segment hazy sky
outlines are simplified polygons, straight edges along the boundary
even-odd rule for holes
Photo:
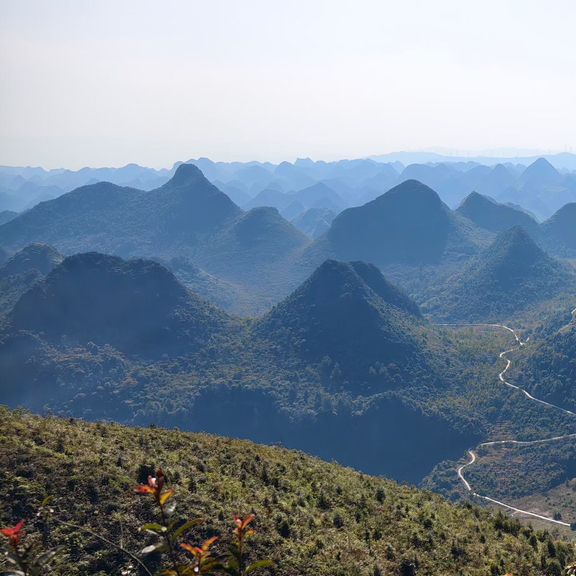
[[[0,164],[75,168],[87,165],[120,165],[131,162],[160,167],[200,155],[223,160],[361,157],[390,151],[443,147],[459,151],[513,147],[555,151],[576,148],[576,0],[161,0],[0,0]]]

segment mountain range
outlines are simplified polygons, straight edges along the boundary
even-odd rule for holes
[[[24,252],[45,254],[40,260],[49,262],[28,284],[9,274],[21,288],[17,300],[0,325],[0,371],[5,377],[1,400],[9,405],[93,419],[104,418],[137,425],[155,423],[285,445],[365,470],[402,480],[419,481],[441,462],[459,457],[467,447],[486,438],[516,411],[515,424],[554,433],[565,422],[540,420],[532,406],[511,407],[502,402],[506,390],[493,391],[498,365],[478,344],[469,343],[465,357],[460,354],[461,338],[429,323],[411,297],[388,281],[373,264],[326,260],[291,294],[257,319],[244,320],[216,308],[182,285],[173,274],[158,262],[92,253],[72,255],[59,262],[60,256],[49,247],[32,247]],[[544,262],[549,283],[553,273],[566,274],[566,270],[539,251],[525,232],[517,228],[503,234],[481,259],[487,272],[478,276],[501,273],[505,259],[531,255],[536,263],[519,270],[529,275]],[[465,386],[468,377],[475,377],[476,389]]]
[[[325,259],[358,260],[374,263],[408,289],[422,302],[429,300],[427,284],[441,284],[489,245],[497,233],[518,225],[555,256],[568,257],[576,255],[572,204],[568,204],[542,224],[521,209],[475,193],[470,194],[456,211],[451,210],[431,188],[416,180],[407,180],[363,205],[345,209],[333,218],[334,211],[313,207],[290,223],[273,207],[258,207],[245,212],[205,178],[194,164],[181,164],[167,183],[157,189],[145,191],[104,183],[82,187],[51,201],[44,202],[0,226],[0,246],[13,252],[33,243],[50,244],[65,255],[95,250],[127,257],[153,258],[169,266],[173,263],[181,278],[208,299],[232,312],[247,315],[261,314],[288,294]],[[317,183],[300,196],[319,200],[332,189]],[[306,235],[293,224],[310,232],[314,239]]]
[[[150,191],[103,182],[83,186],[9,218],[0,227],[0,374],[4,375],[1,402],[30,409],[138,425],[162,425],[281,444],[370,472],[419,483],[462,498],[463,491],[452,471],[467,448],[503,433],[535,438],[564,433],[570,427],[569,416],[544,413],[524,395],[512,403],[510,390],[499,385],[498,353],[510,346],[509,334],[487,334],[446,328],[432,323],[519,323],[535,344],[519,355],[524,385],[536,395],[571,405],[571,328],[557,323],[556,316],[576,300],[576,275],[568,259],[576,255],[573,202],[542,222],[515,203],[472,191],[453,211],[436,190],[417,179],[397,180],[412,175],[442,187],[455,171],[491,185],[509,179],[515,189],[564,185],[569,178],[541,161],[525,169],[504,166],[486,167],[382,166],[375,162],[350,162],[335,166],[304,161],[279,165],[217,165],[202,161],[218,186],[208,181],[196,164],[179,164],[164,183]],[[263,185],[283,206],[255,206],[245,211],[225,193],[224,175],[234,179],[240,174],[254,184],[250,191],[234,182],[243,204]],[[490,486],[484,473],[474,471],[480,486]],[[352,185],[359,176],[371,185],[362,190]]]
[[[190,258],[195,264],[232,282],[245,281],[273,292],[274,276],[272,269],[285,267],[294,252],[308,243],[308,239],[273,209],[260,208],[245,213],[207,180],[194,165],[181,164],[169,182],[157,189],[147,192],[106,183],[101,183],[79,188],[54,200],[42,203],[0,227],[0,245],[12,250],[18,250],[33,242],[50,244],[65,254],[96,250],[124,256],[150,256],[167,260],[177,257]]]
[[[89,253],[68,257],[22,296],[7,317],[0,339],[0,370],[6,379],[2,400],[12,405],[23,405],[37,410],[47,406],[53,410],[93,418],[111,418],[132,423],[167,422],[191,430],[204,430],[269,442],[280,442],[329,458],[399,478],[420,478],[438,461],[460,452],[478,433],[478,428],[457,406],[434,409],[432,398],[446,393],[458,364],[451,360],[450,346],[423,320],[415,303],[384,279],[374,265],[326,261],[299,289],[257,321],[242,321],[216,309],[187,290],[170,272],[155,262]],[[359,438],[369,439],[365,449],[358,450]]]
[[[576,184],[574,155],[569,155],[499,159],[465,158],[418,155],[389,156],[388,162],[363,159],[328,162],[304,159],[276,164],[265,162],[214,162],[206,158],[192,159],[186,162],[200,168],[208,179],[244,209],[263,206],[276,207],[289,220],[300,216],[307,208],[320,207],[337,212],[347,207],[362,205],[405,180],[416,179],[436,190],[444,202],[454,209],[473,191],[495,198],[498,202],[519,204],[543,220],[567,203],[576,201]],[[158,188],[172,177],[182,162],[176,162],[171,169],[156,170],[131,164],[121,168],[84,168],[75,172],[67,170],[47,170],[25,167],[0,167],[0,210],[23,211],[42,201],[57,197],[78,187],[108,181],[121,186],[147,190]],[[321,200],[321,206],[315,206],[313,191],[325,187],[331,190]]]
[[[240,194],[251,207],[261,202],[271,202],[265,198],[255,199],[260,191],[272,189],[286,196],[276,195],[278,199],[293,195],[317,182],[326,185],[339,195],[345,207],[360,205],[375,198],[384,191],[406,180],[416,179],[436,190],[448,206],[455,207],[473,191],[496,198],[499,202],[520,204],[544,220],[566,203],[576,200],[576,163],[573,155],[566,155],[502,159],[479,159],[435,156],[421,157],[407,155],[399,162],[399,157],[389,156],[387,162],[372,159],[346,160],[334,162],[315,162],[309,159],[298,159],[292,164],[284,162],[277,166],[265,163],[244,168],[238,163],[215,163],[207,159],[189,160],[206,172],[208,178],[218,184],[226,193],[229,185],[231,193]]]
[[[79,188],[54,200],[42,203],[2,226],[1,244],[12,249],[19,249],[30,243],[30,235],[52,245],[65,252],[77,252],[98,246],[108,251],[129,253],[138,247],[146,253],[147,246],[154,245],[159,256],[172,244],[186,242],[193,246],[198,240],[198,236],[208,233],[226,221],[230,221],[239,216],[242,212],[229,198],[208,182],[194,166],[183,165],[168,183],[150,193],[105,182]]]

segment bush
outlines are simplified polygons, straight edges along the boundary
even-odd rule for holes
[[[140,529],[141,534],[152,535],[154,542],[144,547],[137,555],[88,528],[57,519],[50,505],[51,499],[45,500],[37,516],[46,527],[52,520],[77,530],[67,540],[73,556],[74,541],[82,540],[81,533],[87,533],[129,557],[148,576],[153,576],[150,565],[158,565],[158,574],[164,576],[189,576],[219,574],[226,574],[230,576],[244,576],[273,565],[270,561],[264,560],[249,564],[246,560],[246,541],[256,533],[251,525],[255,519],[254,513],[242,518],[236,515],[233,543],[225,554],[217,555],[214,548],[221,537],[213,536],[203,541],[199,546],[183,541],[190,531],[202,523],[197,519],[182,521],[172,518],[176,508],[175,489],[167,487],[166,477],[162,469],[158,469],[154,476],[148,475],[146,483],[135,487],[136,493],[150,497],[157,512],[156,521],[144,524]],[[24,542],[24,528],[25,520],[21,520],[16,526],[0,530],[8,541],[4,557],[11,570],[5,574],[12,576],[47,576],[50,572],[50,566],[61,547],[45,550],[33,543]],[[91,481],[87,487],[89,494],[99,494]],[[138,475],[142,478],[147,465],[141,465]],[[287,537],[289,533],[289,525],[286,523]],[[146,556],[150,558],[150,562],[145,561]]]

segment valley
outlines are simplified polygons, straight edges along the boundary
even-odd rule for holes
[[[563,526],[570,527],[572,524],[551,516],[547,516],[523,509],[520,509],[485,495],[476,493],[463,474],[467,468],[478,463],[477,451],[482,449],[484,452],[487,448],[507,446],[513,447],[522,446],[533,446],[566,441],[576,439],[576,433],[535,440],[513,440],[509,439],[499,440],[493,440],[479,444],[474,450],[467,450],[470,460],[457,468],[457,475],[466,489],[471,495],[508,509],[522,516],[528,516]],[[516,352],[517,347],[501,352],[499,357],[507,362],[503,371],[499,373],[498,378],[502,384],[520,392],[528,399],[539,404],[544,408],[558,410],[575,417],[576,415],[572,412],[534,397],[525,390],[507,381],[507,374],[512,364],[507,355]],[[526,344],[513,329],[503,325],[493,325],[492,328],[498,328],[512,332],[519,348]]]

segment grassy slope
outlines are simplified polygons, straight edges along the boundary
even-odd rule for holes
[[[368,476],[291,451],[206,435],[156,429],[135,429],[113,424],[98,424],[39,417],[0,408],[0,448],[2,499],[0,518],[4,525],[33,515],[35,505],[48,494],[54,495],[58,516],[97,528],[114,540],[122,539],[129,549],[138,549],[136,527],[149,518],[147,501],[134,495],[132,489],[145,467],[163,465],[176,488],[181,515],[206,518],[206,529],[198,537],[228,532],[233,514],[256,513],[258,534],[253,545],[256,554],[273,558],[278,563],[274,575],[411,574],[400,566],[412,562],[419,564],[419,574],[499,574],[509,571],[522,575],[540,574],[554,552],[560,562],[568,561],[568,546],[550,544],[550,537],[473,507],[454,507],[436,495]],[[67,575],[116,573],[125,560],[115,552],[103,549],[99,542],[83,534],[71,534],[69,529],[57,528],[53,535],[65,541],[72,554],[63,571]]]

